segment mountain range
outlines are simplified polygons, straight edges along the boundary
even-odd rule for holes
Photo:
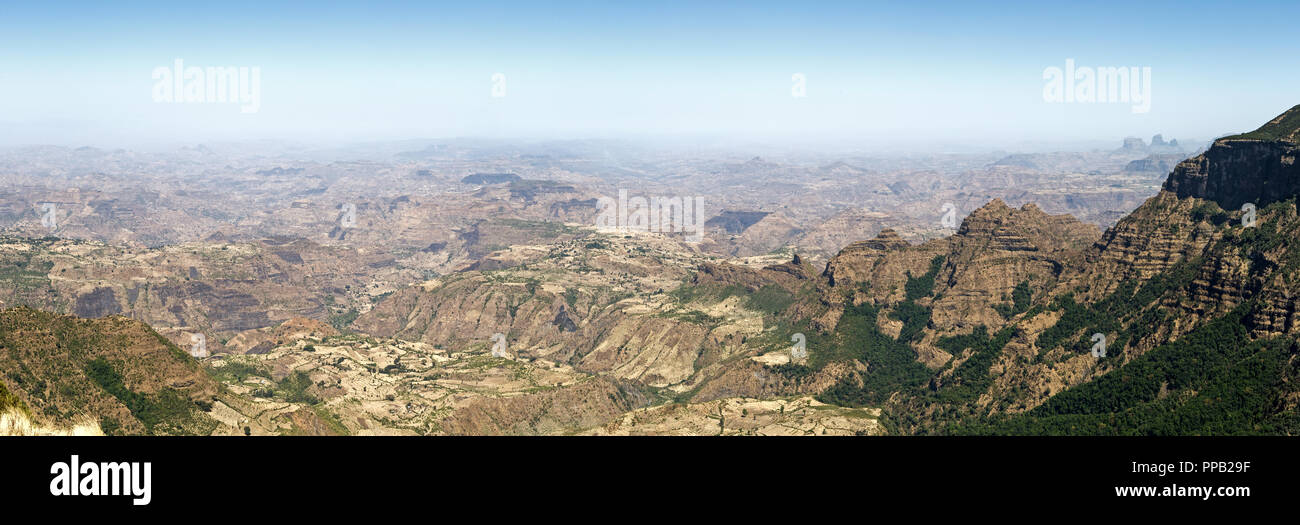
[[[551,222],[482,223],[448,242],[483,247],[458,259],[459,269],[428,274],[397,268],[391,257],[361,247],[342,258],[349,273],[315,272],[312,261],[337,248],[293,238],[146,247],[80,240],[8,236],[0,246],[9,307],[0,311],[0,408],[49,433],[90,424],[106,434],[934,434],[1207,435],[1300,433],[1297,351],[1300,328],[1300,167],[1300,109],[1298,105],[1250,133],[1219,138],[1204,152],[1175,164],[1157,193],[1106,228],[1027,203],[1014,207],[996,198],[967,214],[953,233],[914,243],[888,227],[851,243],[819,262],[784,251],[703,250],[672,236],[640,232],[603,232]],[[527,184],[503,174],[481,173],[472,181],[525,207],[583,200],[575,185]],[[372,306],[340,312],[333,302],[371,284],[365,273],[380,268],[388,278]],[[775,220],[767,213],[723,212],[712,226],[735,236]],[[184,338],[196,327],[219,327],[212,356],[193,356]],[[767,169],[756,158],[737,169]]]

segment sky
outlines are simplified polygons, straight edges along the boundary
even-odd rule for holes
[[[1129,135],[1204,140],[1253,128],[1300,102],[1300,41],[1293,30],[1300,2],[1207,3],[1194,1],[1093,3],[1015,2],[979,5],[975,2],[456,2],[281,3],[277,2],[60,3],[0,1],[0,145],[41,144],[108,147],[264,140],[343,142],[459,137],[539,139],[721,139],[793,144],[925,148],[939,143],[998,148],[1030,143],[1114,141]],[[1132,103],[1052,102],[1044,98],[1046,68],[1065,68],[1068,59],[1080,67],[1150,68],[1150,108],[1135,114]],[[172,69],[177,58],[192,67],[258,68],[256,112],[237,102],[160,102],[157,69]]]

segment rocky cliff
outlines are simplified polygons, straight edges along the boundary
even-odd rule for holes
[[[1170,175],[1163,188],[1181,198],[1196,197],[1215,202],[1225,209],[1231,210],[1240,209],[1243,204],[1252,203],[1259,207],[1300,194],[1300,167],[1296,163],[1296,156],[1300,148],[1296,141],[1300,136],[1300,106],[1296,106],[1253,132],[1219,139],[1204,153],[1179,164]]]
[[[839,382],[820,391],[820,400],[843,405],[883,405],[888,429],[902,433],[1214,433],[1234,428],[1267,433],[1300,432],[1294,359],[1300,307],[1300,223],[1296,209],[1300,178],[1294,162],[1300,107],[1287,112],[1252,133],[1221,139],[1203,154],[1178,164],[1160,192],[1102,233],[1069,217],[1050,217],[1031,204],[1016,210],[996,200],[970,214],[953,236],[915,246],[901,241],[890,231],[847,247],[827,263],[820,300],[831,308],[811,324],[820,329],[809,363],[814,371],[831,362],[856,363]]]

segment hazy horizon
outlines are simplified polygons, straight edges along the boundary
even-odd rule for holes
[[[695,150],[739,154],[751,153],[759,157],[790,155],[842,156],[972,155],[1099,151],[1119,149],[1126,138],[1137,138],[1150,142],[1151,136],[1128,135],[1089,140],[1025,141],[1004,143],[945,141],[856,142],[848,139],[833,139],[821,142],[766,140],[757,139],[737,140],[714,136],[598,137],[574,137],[570,138],[457,136],[364,140],[296,140],[288,138],[267,138],[243,140],[154,141],[130,143],[113,141],[99,142],[26,142],[0,143],[0,151],[12,151],[27,148],[54,147],[72,149],[87,147],[108,151],[121,150],[151,153],[162,153],[197,147],[236,147],[261,146],[287,151],[297,149],[318,150],[341,149],[394,149],[421,148],[433,145],[453,145],[471,143],[500,147],[606,143],[626,147],[665,151]],[[1189,154],[1209,144],[1213,138],[1187,137],[1163,132],[1164,140],[1176,139]]]
[[[913,151],[934,145],[939,149],[1015,149],[1017,144],[1114,143],[1127,136],[1203,141],[1250,129],[1300,102],[1286,90],[1300,75],[1275,59],[1300,50],[1285,25],[1300,6],[1280,3],[1230,8],[1182,2],[1088,8],[1066,17],[1037,2],[994,10],[957,3],[930,6],[821,3],[816,10],[786,3],[723,7],[668,3],[652,7],[560,5],[429,6],[395,5],[383,10],[344,6],[308,10],[262,3],[222,3],[220,9],[163,4],[120,7],[85,5],[8,7],[0,25],[0,146],[47,144],[106,148],[271,140],[332,144],[451,137],[522,140],[664,140],[775,144]],[[1046,71],[1068,65],[1081,68],[1149,68],[1148,105],[1123,102],[1052,103],[1045,94]],[[188,68],[258,68],[255,102],[159,102],[157,69],[171,69],[178,59]]]

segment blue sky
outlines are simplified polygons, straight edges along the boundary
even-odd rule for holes
[[[466,136],[534,138],[710,137],[799,143],[922,144],[932,141],[997,146],[1029,142],[1109,140],[1129,135],[1204,138],[1253,128],[1300,101],[1300,40],[1293,37],[1300,2],[1225,4],[1186,2],[1058,3],[785,2],[703,3],[401,3],[331,4],[222,1],[207,3],[139,3],[126,7],[87,3],[0,5],[0,144],[37,143],[114,146],[153,143],[275,139],[349,141]],[[256,66],[261,72],[260,108],[253,114],[241,114],[238,104],[167,104],[153,101],[151,71],[180,57],[189,66]],[[1149,113],[1133,114],[1128,104],[1051,104],[1042,99],[1044,68],[1065,66],[1066,58],[1084,66],[1152,68],[1152,104]],[[806,75],[806,98],[791,97],[794,73]],[[505,74],[505,97],[492,98],[492,74]]]

